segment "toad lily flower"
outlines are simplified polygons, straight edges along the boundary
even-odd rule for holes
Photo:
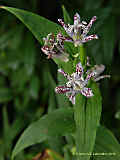
[[[68,82],[63,86],[59,86],[55,88],[56,93],[65,94],[66,94],[66,95],[73,104],[75,104],[75,95],[78,93],[80,93],[85,96],[88,97],[88,98],[93,96],[92,90],[89,88],[84,87],[87,85],[90,78],[94,76],[94,73],[93,72],[87,75],[86,79],[84,81],[83,72],[83,68],[81,64],[82,63],[78,63],[76,66],[76,72],[70,75],[69,75],[66,73],[61,69],[58,70],[59,73],[60,71],[61,75],[62,73],[64,77],[67,78]]]
[[[65,30],[67,34],[68,34],[71,39],[71,42],[73,42],[75,46],[76,47],[82,44],[83,43],[87,42],[94,39],[98,39],[98,36],[96,35],[91,35],[87,36],[87,35],[89,31],[92,26],[92,25],[96,20],[96,16],[92,17],[92,18],[88,24],[86,23],[88,22],[82,21],[82,22],[80,21],[80,17],[78,13],[77,12],[74,16],[74,23],[73,25],[67,24],[66,24],[61,20],[63,19],[58,19],[58,20]]]
[[[69,56],[66,52],[65,54],[64,45],[64,39],[65,39],[61,34],[61,33],[58,34],[56,40],[53,34],[51,33],[49,34],[48,34],[46,38],[43,38],[44,42],[45,42],[43,47],[40,49],[47,55],[49,56],[47,57],[48,59],[51,58],[58,58],[65,62],[67,62],[69,60],[68,57]]]
[[[102,64],[99,68],[98,66],[92,70],[88,70],[86,73],[86,77],[85,80],[83,76],[84,72],[83,68],[80,62],[76,65],[76,72],[70,75],[69,75],[66,73],[61,69],[58,70],[58,72],[60,72],[66,79],[67,77],[68,82],[65,85],[56,87],[55,90],[56,93],[62,94],[66,94],[66,95],[72,103],[73,104],[75,104],[75,98],[76,94],[80,93],[88,98],[92,97],[94,95],[91,89],[92,88],[87,88],[86,86],[91,78],[95,81],[97,81],[101,79],[107,77],[111,77],[107,75],[103,76],[98,76],[103,72],[104,68],[103,70],[103,66]]]
[[[93,71],[95,74],[95,76],[93,78],[94,81],[96,82],[104,78],[110,78],[110,75],[104,75],[100,76],[101,73],[105,70],[105,66],[102,64],[98,65],[96,65],[91,69],[86,72],[88,74],[92,73]]]

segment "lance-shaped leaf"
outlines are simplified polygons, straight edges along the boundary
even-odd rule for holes
[[[109,20],[108,18],[107,20],[103,27],[103,30],[101,27],[101,37],[103,37],[101,42],[102,47],[101,48],[103,49],[103,53],[102,57],[103,55],[103,59],[105,62],[103,63],[110,64],[112,62],[114,51],[116,39],[115,35],[116,35],[115,23],[115,19],[114,16],[110,16]],[[109,57],[108,55],[109,53]]]
[[[39,42],[43,45],[43,38],[47,36],[49,33],[53,33],[57,34],[59,32],[65,32],[61,26],[47,19],[36,14],[32,13],[31,12],[19,9],[10,7],[1,6],[0,8],[4,9],[8,11],[14,15],[21,21],[25,24],[25,25],[32,33]],[[66,65],[66,63],[61,61],[60,59],[54,58],[55,63],[59,65],[60,69],[61,67],[66,71],[72,72],[71,71],[71,67],[70,67],[72,62],[70,60]]]
[[[61,108],[63,109],[58,109],[49,114],[44,116],[39,120],[28,127],[24,132],[18,141],[14,149],[12,154],[12,158],[14,158],[19,152],[27,147],[32,145],[38,143],[42,142],[52,137],[63,136],[74,131],[75,130],[75,126],[73,118],[73,109],[67,108]]]
[[[95,160],[119,160],[120,158],[120,145],[115,137],[111,131],[104,127],[103,126],[99,126],[97,130],[96,137],[96,139],[93,152],[87,152],[93,157],[90,159]],[[71,151],[74,156],[77,154],[76,149],[76,147],[73,147]],[[83,153],[84,155],[85,157],[85,153]]]
[[[12,92],[9,88],[6,88],[0,87],[0,102],[2,103],[10,101],[13,97]]]
[[[60,30],[62,30],[62,27],[51,21],[47,19],[36,14],[32,13],[31,12],[19,9],[10,7],[1,6],[0,8],[4,9],[8,11],[14,15],[21,21],[26,25],[26,26],[33,34],[40,43],[43,44],[42,38],[47,36],[48,33],[53,32],[55,33],[59,31]]]
[[[117,140],[114,136],[111,131],[110,131],[104,127],[100,126],[97,131],[96,140],[95,147],[94,145],[94,150],[93,154],[94,152],[93,159],[96,160],[119,160],[120,158],[120,145]]]
[[[99,125],[100,118],[101,112],[101,97],[100,92],[97,85],[94,82],[91,86],[91,87],[93,91],[94,95],[92,98],[86,99],[81,95],[77,95],[76,98],[76,103],[74,107],[75,111],[75,115],[76,127],[76,141],[77,153],[86,153],[86,154],[87,155],[82,156],[78,155],[77,158],[79,160],[88,160],[90,159],[90,155],[87,154],[87,153],[91,153],[93,150],[95,142],[96,136],[96,132]]]
[[[69,14],[63,4],[62,9],[64,18],[64,22],[67,23],[71,23],[72,21]]]

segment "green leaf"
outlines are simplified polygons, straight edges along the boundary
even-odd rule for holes
[[[51,77],[49,66],[46,65],[46,70],[44,70],[44,74],[45,78],[47,81],[47,86],[44,88],[48,88],[48,96],[49,94],[48,98],[49,96],[48,101],[48,114],[52,112],[56,109],[63,106],[61,105],[63,104],[61,104],[57,106],[56,103],[56,97],[57,95],[54,90],[55,90],[56,84],[56,83],[52,76]],[[55,137],[50,137],[48,140],[48,144],[50,148],[58,153],[62,154],[62,148],[64,144],[64,142],[63,137],[59,136]],[[69,106],[68,104],[67,107]]]
[[[9,46],[7,46],[11,49],[15,49],[13,50],[18,49],[19,46],[20,48],[20,45],[23,39],[22,40],[23,35],[24,31],[23,33],[24,29],[24,25],[22,24],[20,25],[21,24],[16,25],[15,29],[14,27],[13,29],[14,31],[12,36],[9,40],[8,38],[9,42],[8,40],[9,44]],[[18,31],[19,29],[19,33]]]
[[[95,142],[97,128],[99,125],[100,118],[101,112],[101,97],[100,92],[97,85],[94,82],[91,86],[91,87],[93,91],[94,95],[92,98],[87,99],[83,96],[81,95],[77,95],[76,98],[76,103],[74,108],[75,112],[75,118],[77,130],[76,131],[76,141],[77,153],[90,153],[94,150],[93,149]],[[77,158],[79,160],[88,160],[90,159],[90,155],[85,154],[87,155],[83,156],[78,155]]]
[[[4,136],[7,137],[9,136],[7,134],[10,127],[9,124],[8,115],[6,107],[4,105],[3,110],[3,120],[4,132]]]
[[[50,73],[52,73],[50,71],[50,67],[47,63],[44,68],[43,77],[42,75],[44,83],[44,88],[47,88],[46,92],[48,93],[48,113],[52,112],[53,110],[57,108],[56,103],[55,94],[55,90],[54,90],[56,86],[56,82],[55,81]]]
[[[102,31],[101,35],[101,39],[103,51],[103,55],[104,61],[106,64],[110,64],[112,61],[114,51],[115,43],[116,32],[114,31],[116,30],[115,27],[115,18],[112,16],[111,16],[104,25]]]
[[[37,99],[38,97],[40,86],[40,81],[38,77],[34,75],[33,76],[30,82],[30,96],[31,94],[32,98]]]
[[[47,34],[52,32],[56,34],[58,32],[62,31],[64,32],[63,28],[59,25],[53,22],[48,20],[45,18],[33,13],[23,10],[10,7],[1,6],[1,8],[6,10],[13,14],[26,25],[26,26],[33,34],[38,41],[42,44],[43,44],[43,40],[42,39],[47,36]],[[66,69],[67,67],[67,70],[71,71],[71,67],[69,67],[68,66],[69,63],[71,66],[71,62],[70,62],[66,64],[65,62],[60,62],[62,61],[58,59],[54,59],[55,63],[56,63],[60,66],[61,66]]]
[[[8,32],[4,32],[1,34],[0,43],[0,49],[3,49],[7,47],[8,46],[15,49],[16,48],[18,47],[19,43],[21,40],[21,36],[22,34],[21,33],[23,29],[23,26],[17,26],[19,25],[15,26],[15,27],[10,29]],[[18,31],[19,29],[19,33]]]
[[[5,142],[8,142],[4,144],[6,145],[7,147],[7,145],[9,142],[8,143],[9,135],[8,134],[10,127],[9,123],[7,110],[5,106],[3,108],[3,121],[4,131],[3,129],[4,133],[4,138]]]
[[[60,154],[63,154],[63,147],[65,143],[64,140],[64,138],[60,136],[55,136],[57,137],[53,137],[49,138],[47,143],[48,143],[50,149],[51,149],[56,152]]]
[[[84,153],[85,143],[85,97],[79,94],[79,95],[76,96],[76,103],[74,107],[74,116],[76,123],[76,150],[79,154],[79,152],[82,153],[80,152]],[[81,159],[81,157],[76,157],[79,159]]]
[[[17,66],[18,68],[19,62],[18,58],[19,56],[15,53],[18,53],[18,51],[14,50],[15,51],[11,50],[6,51],[8,52],[2,52],[0,55],[0,70],[3,70],[2,73],[3,71],[3,74],[7,75],[9,70],[12,69],[12,70],[16,70]]]
[[[1,87],[0,90],[0,101],[1,103],[10,101],[13,97],[13,96],[10,89],[9,88],[5,88]]]
[[[0,87],[4,87],[3,86],[5,87],[6,85],[5,81],[5,77],[4,76],[0,76]]]
[[[71,61],[66,62],[68,63],[61,61],[62,60],[55,58],[57,59],[54,58],[55,63],[59,66],[57,67],[64,69],[64,71],[70,74],[73,73],[73,66],[72,68],[73,62]]]
[[[3,144],[0,142],[0,160],[4,160],[4,147],[3,147]],[[1,141],[1,140],[0,140]]]
[[[104,127],[100,126],[97,131],[96,140],[96,142],[94,147],[94,155],[96,152],[96,154],[100,154],[95,156],[95,154],[93,157],[94,160],[119,160],[120,158],[120,145],[114,136],[111,131],[110,131]],[[105,153],[106,155],[99,155],[101,154],[103,153],[103,154]]]
[[[10,153],[12,144],[11,143],[10,134],[7,133],[10,133],[10,126],[8,116],[7,110],[5,106],[3,108],[3,132],[4,136],[3,134],[4,138],[4,139],[3,143],[4,141],[3,145],[4,151],[7,157],[10,157]]]
[[[87,152],[92,155],[92,160],[109,160],[107,159],[114,160],[119,160],[120,158],[120,145],[115,137],[111,131],[106,128],[102,126],[99,126],[97,130],[96,137],[96,139],[93,152]],[[78,152],[76,152],[76,147],[73,147],[71,151],[73,155],[77,155]]]
[[[36,56],[36,50],[34,41],[33,36],[30,32],[28,32],[26,38],[25,36],[25,41],[23,45],[22,43],[23,48],[21,47],[23,49],[19,50],[21,51],[20,56],[21,54],[21,60],[24,64],[26,69],[26,73],[29,75],[31,75],[33,73],[35,65],[35,62],[36,58],[35,60]]]
[[[18,118],[18,115],[14,121],[13,122],[11,126],[10,124],[9,134],[10,134],[9,138],[10,136],[11,146],[12,146],[13,141],[16,136],[22,131],[26,124],[24,121],[24,120],[20,115]],[[8,136],[8,133],[7,134]]]
[[[59,136],[64,136],[65,134],[73,132],[75,129],[75,127],[73,117],[73,109],[67,108],[63,109],[62,107],[62,109],[58,109],[55,111],[47,115],[46,115],[39,120],[28,127],[24,132],[18,141],[14,149],[12,154],[12,158],[14,158],[19,152],[27,147],[32,145],[38,143],[42,142],[49,138]]]
[[[71,19],[69,15],[69,14],[64,6],[64,4],[62,7],[64,19],[64,21],[67,25],[67,23],[71,23]]]
[[[12,83],[11,84],[15,89],[16,87],[16,91],[21,92],[22,90],[22,93],[25,87],[26,81],[27,83],[29,79],[30,81],[30,76],[27,74],[26,69],[24,66],[21,66],[21,68],[13,72],[12,71],[11,78],[10,76]]]
[[[94,97],[87,100],[86,109],[86,135],[85,134],[86,138],[85,136],[86,142],[85,147],[86,151],[86,153],[88,149],[88,152],[92,152],[93,150],[93,149],[95,142],[97,129],[99,125],[100,121],[101,112],[102,108],[102,100],[99,88],[98,88],[97,84],[93,83],[95,84],[92,84],[91,88],[92,88],[94,95]]]
[[[59,30],[62,30],[62,27],[53,22],[48,20],[45,18],[33,13],[23,10],[15,8],[9,7],[1,6],[1,8],[6,10],[13,14],[26,25],[26,26],[33,34],[40,43],[43,44],[42,38],[46,36],[47,36],[47,34],[51,32],[55,33]]]
[[[49,72],[47,73],[48,75],[49,85],[48,92],[49,90],[49,97],[48,104],[49,102],[48,113],[49,113],[56,109],[57,107],[56,103],[55,94],[56,94],[54,90],[55,90],[56,84]],[[48,73],[49,73],[50,74],[48,74]]]

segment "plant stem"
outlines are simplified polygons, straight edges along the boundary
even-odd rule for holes
[[[86,62],[86,57],[87,59],[84,46],[81,44],[79,48],[79,57],[82,65],[84,66]]]
[[[76,103],[74,107],[74,117],[76,125],[76,152],[77,160],[84,160],[82,159],[86,160],[87,158],[86,156],[82,155],[79,154],[85,153],[85,135],[86,121],[85,112],[86,98],[83,96],[79,94],[79,95],[76,96]],[[85,66],[87,57],[86,56],[85,50],[83,46],[84,45],[80,45],[79,50],[79,58],[81,63],[83,67]]]

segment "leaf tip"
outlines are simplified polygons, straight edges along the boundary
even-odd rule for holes
[[[62,5],[62,9],[65,9],[64,5]]]

